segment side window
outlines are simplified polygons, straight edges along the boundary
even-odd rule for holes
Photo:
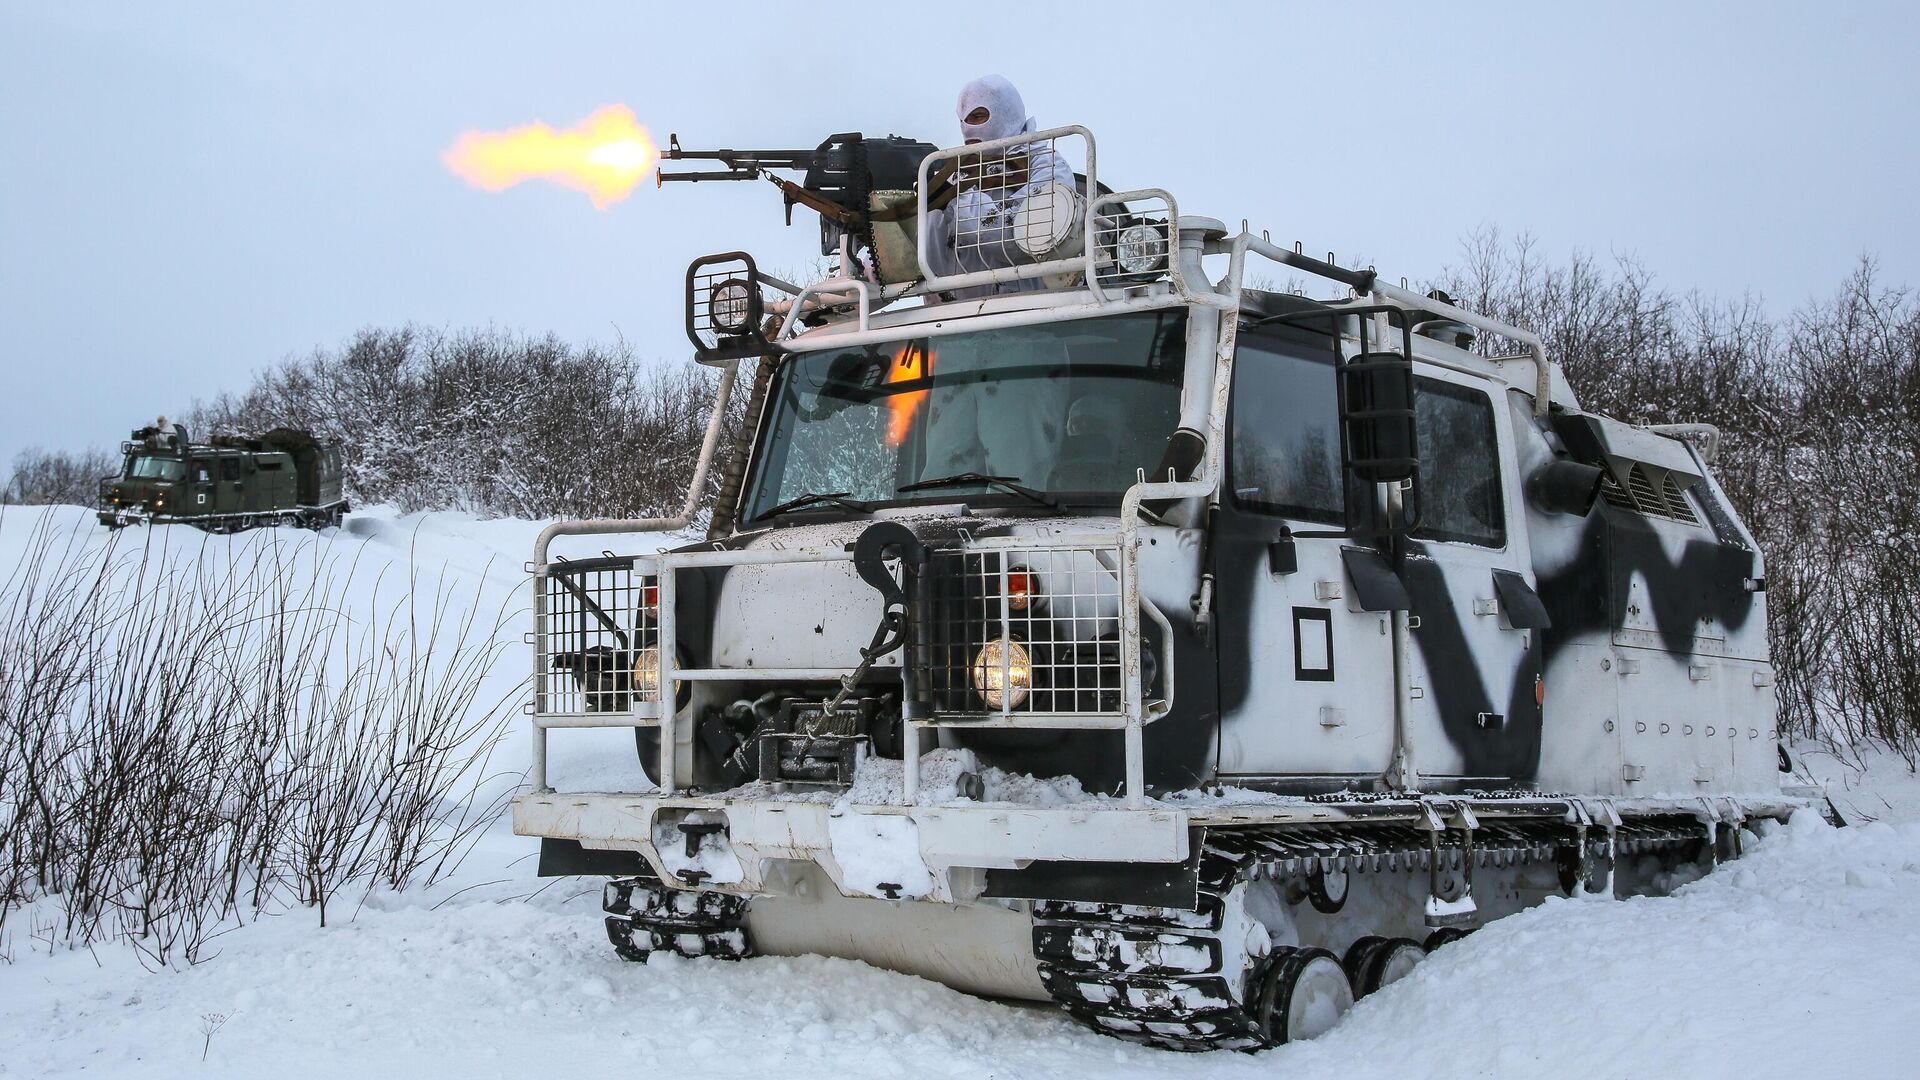
[[[1262,336],[1242,335],[1236,356],[1230,437],[1230,479],[1236,505],[1262,512],[1323,522],[1339,522],[1343,518],[1341,457],[1336,385],[1329,347],[1325,343],[1297,342]]]
[[[192,462],[194,479],[195,483],[206,483],[211,481],[211,472],[208,461],[197,459]]]
[[[241,477],[241,467],[237,458],[222,458],[220,464],[221,477],[223,481],[238,481]]]
[[[1500,467],[1491,401],[1484,392],[1424,377],[1417,380],[1416,417],[1419,445],[1422,513],[1421,524],[1414,534],[1418,538],[1499,547],[1506,541]]]

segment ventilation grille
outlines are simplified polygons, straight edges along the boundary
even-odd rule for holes
[[[1698,518],[1682,489],[1671,473],[1649,467],[1640,463],[1633,463],[1629,468],[1625,488],[1620,484],[1611,470],[1603,471],[1602,493],[1609,505],[1646,516],[1664,518],[1697,525]]]

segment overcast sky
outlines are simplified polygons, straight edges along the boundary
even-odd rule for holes
[[[1919,19],[1912,4],[1167,4],[915,4],[581,3],[70,4],[0,0],[0,463],[26,446],[112,446],[139,422],[246,383],[252,370],[377,325],[486,326],[632,343],[643,356],[681,362],[681,276],[693,256],[745,246],[769,266],[796,266],[812,251],[812,220],[783,231],[774,194],[754,184],[645,188],[603,213],[577,192],[537,184],[486,195],[449,176],[438,157],[460,131],[544,120],[563,127],[602,104],[627,103],[661,142],[675,130],[687,146],[809,146],[838,130],[956,142],[953,97],[967,78],[994,71],[1014,80],[1040,124],[1084,123],[1100,138],[1101,177],[1115,187],[1166,186],[1183,207],[1419,279],[1460,258],[1462,236],[1482,225],[1534,232],[1548,255],[1633,253],[1671,287],[1758,293],[1778,312],[1830,291],[1864,252],[1879,256],[1888,279],[1920,283],[1920,216],[1915,209]]]

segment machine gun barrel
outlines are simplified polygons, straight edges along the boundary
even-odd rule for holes
[[[769,170],[803,171],[813,168],[823,154],[817,150],[686,150],[678,143],[677,134],[670,134],[669,145],[660,155],[663,161],[703,160],[719,162],[726,166],[725,170],[688,171],[670,173],[660,169],[655,170],[657,185],[668,181],[737,180],[756,179]]]
[[[804,206],[819,213],[823,220],[821,254],[831,254],[846,233],[852,232],[857,243],[870,243],[870,199],[875,190],[906,190],[915,187],[920,161],[936,150],[932,145],[894,136],[870,139],[859,133],[832,134],[814,150],[689,150],[681,146],[675,132],[661,154],[661,161],[715,161],[725,168],[670,171],[656,168],[656,183],[767,179],[781,190],[787,222],[791,225],[794,206]],[[777,173],[794,172],[803,174],[797,182]]]

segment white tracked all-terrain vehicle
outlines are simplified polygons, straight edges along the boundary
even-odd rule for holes
[[[1091,133],[1065,127],[946,151],[896,138],[833,137],[816,152],[667,152],[726,164],[702,180],[806,170],[786,198],[819,211],[839,276],[798,289],[738,253],[697,259],[688,272],[687,323],[699,360],[723,371],[687,509],[671,521],[573,521],[548,528],[535,553],[534,789],[515,802],[515,829],[542,838],[542,873],[606,875],[607,931],[623,957],[821,953],[860,959],[982,994],[1055,1002],[1098,1031],[1167,1048],[1252,1048],[1313,1036],[1437,946],[1549,896],[1659,893],[1738,853],[1744,824],[1816,803],[1818,793],[1783,788],[1761,554],[1711,473],[1716,437],[1706,426],[1638,427],[1584,412],[1533,334],[1179,209],[1165,190],[1111,191],[1097,181]],[[652,789],[558,793],[548,786],[546,747],[554,729],[632,727]],[[550,559],[554,537],[686,527],[715,460],[724,461],[708,540],[655,554]],[[1246,286],[1256,260],[1343,289],[1324,301]],[[721,422],[739,377],[749,388],[743,431],[728,455]],[[1474,352],[1476,335],[1514,354]]]

